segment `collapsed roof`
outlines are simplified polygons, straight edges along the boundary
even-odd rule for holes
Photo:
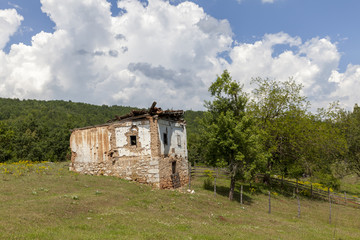
[[[115,116],[115,118],[108,121],[108,123],[124,120],[124,119],[137,118],[149,116],[154,116],[156,115],[160,117],[170,118],[170,119],[178,121],[184,121],[184,111],[182,110],[163,110],[160,108],[156,107],[157,102],[153,102],[153,103],[149,109],[137,110],[133,110],[129,113],[122,116]]]

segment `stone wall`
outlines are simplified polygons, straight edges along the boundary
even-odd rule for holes
[[[151,161],[151,158],[135,158],[131,157],[127,158],[124,157],[119,161],[114,162],[114,164],[110,162],[75,162],[70,168],[70,170],[84,174],[95,175],[114,176],[129,180],[137,181],[137,182],[150,184],[156,187],[161,187],[159,186],[158,167],[158,161]]]
[[[189,183],[189,174],[188,163],[187,159],[181,158],[183,157],[174,156],[170,156],[168,157],[161,158],[160,165],[160,188],[163,189],[177,188],[178,187],[174,181],[174,177],[179,178],[180,186],[183,186]],[[173,174],[173,165],[175,162],[175,170]]]
[[[158,128],[158,134],[160,143],[160,154],[161,158],[160,163],[160,188],[175,188],[179,186],[185,186],[188,182],[189,178],[188,167],[187,150],[186,133],[186,129],[185,124],[170,120],[162,119],[158,121],[159,130]],[[164,134],[166,134],[167,140],[163,139],[165,138]],[[179,180],[179,185],[177,183]]]

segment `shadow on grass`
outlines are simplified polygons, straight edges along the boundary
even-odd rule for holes
[[[250,205],[254,202],[251,196],[260,193],[255,190],[251,191],[251,189],[249,185],[243,185],[243,191],[242,198],[243,204]],[[228,197],[229,195],[230,187],[228,186],[224,186],[223,182],[221,185],[219,184],[216,185],[216,194],[221,196]],[[240,203],[241,199],[240,192],[241,184],[236,184],[234,194],[233,201],[235,201]],[[214,188],[213,181],[211,181],[211,182],[206,179],[204,179],[204,189],[209,191],[214,192]]]

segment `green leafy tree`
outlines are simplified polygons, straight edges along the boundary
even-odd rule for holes
[[[320,109],[316,115],[308,111],[309,103],[304,96],[301,95],[302,86],[298,84],[292,79],[282,82],[278,82],[274,80],[258,78],[252,81],[258,85],[254,92],[254,98],[250,105],[251,111],[257,122],[258,125],[262,130],[265,148],[271,154],[267,161],[267,168],[265,181],[269,181],[270,174],[278,174],[299,179],[301,177],[305,175],[320,179],[322,183],[333,187],[337,185],[335,174],[335,164],[343,159],[347,149],[344,135],[338,125],[340,117],[340,109],[337,103],[332,103],[328,109]]]
[[[318,109],[318,113],[312,115],[311,124],[306,125],[306,141],[302,142],[303,148],[302,155],[304,160],[303,161],[307,168],[307,173],[321,183],[329,187],[338,188],[339,186],[339,179],[341,176],[340,171],[341,165],[344,161],[347,153],[347,144],[344,132],[341,127],[341,117],[343,110],[339,106],[338,101],[330,104],[328,108],[324,108]]]
[[[189,162],[193,165],[197,162],[204,162],[204,157],[202,149],[201,138],[202,133],[201,132],[199,126],[200,123],[204,113],[205,112],[188,110],[189,111],[186,111],[184,116],[186,120],[187,125],[186,129],[187,133],[187,142],[188,156]]]
[[[0,163],[3,162],[5,162],[13,159],[14,155],[13,149],[14,147],[14,131],[11,130],[7,125],[7,124],[0,122]]]
[[[205,114],[202,124],[203,131],[202,138],[203,147],[207,162],[214,166],[220,166],[225,165],[229,168],[231,181],[230,182],[229,200],[233,199],[236,180],[242,178],[251,178],[263,165],[266,155],[262,150],[261,140],[253,120],[246,111],[246,107],[248,99],[240,84],[232,79],[229,73],[225,70],[210,87],[209,90],[214,100],[204,103],[208,110]]]
[[[348,154],[346,159],[346,163],[350,170],[360,176],[360,108],[356,103],[352,112],[343,112],[342,117],[342,128],[345,133],[348,146]]]
[[[298,84],[291,78],[286,81],[281,82],[270,79],[265,79],[257,78],[252,80],[252,84],[256,84],[256,88],[253,92],[253,98],[250,104],[250,111],[256,120],[258,126],[262,131],[265,149],[269,152],[269,157],[267,160],[267,168],[265,178],[265,182],[270,182],[270,173],[276,173],[284,175],[290,175],[294,177],[299,177],[303,171],[300,160],[301,158],[301,139],[304,139],[303,123],[306,123],[307,115],[307,111],[309,104],[301,93],[302,85]]]

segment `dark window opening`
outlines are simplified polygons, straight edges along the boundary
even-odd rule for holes
[[[130,136],[130,142],[131,146],[136,146],[137,145],[137,141],[136,136]]]
[[[167,133],[164,133],[163,136],[164,145],[168,145],[168,142]]]
[[[175,174],[176,172],[176,162],[172,162],[172,174]]]
[[[181,136],[179,135],[177,135],[177,143],[180,148],[181,146]]]

